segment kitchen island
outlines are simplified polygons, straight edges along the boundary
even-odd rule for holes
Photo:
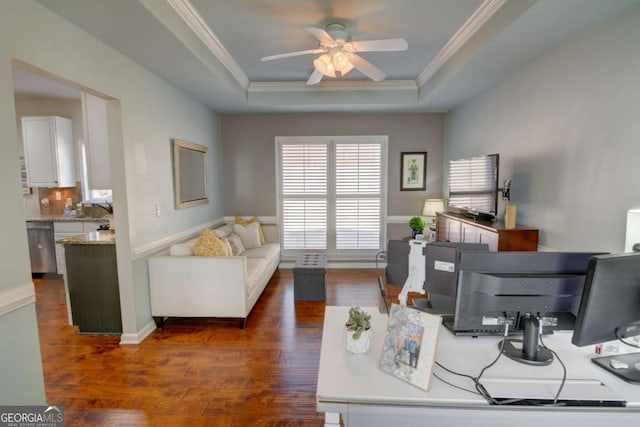
[[[121,334],[122,327],[115,244],[115,232],[108,231],[94,231],[67,237],[56,241],[64,245],[66,263],[65,286],[67,293],[67,301],[72,323],[78,326],[80,334]]]

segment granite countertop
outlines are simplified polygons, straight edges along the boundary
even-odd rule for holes
[[[52,215],[41,215],[37,216],[27,217],[26,221],[45,221],[68,222],[108,222],[111,218],[108,216],[101,216],[97,217],[93,216],[74,216]]]
[[[87,245],[104,245],[115,244],[115,232],[110,230],[105,231],[93,231],[88,233],[84,233],[72,236],[62,238],[57,240],[56,243],[64,244]]]

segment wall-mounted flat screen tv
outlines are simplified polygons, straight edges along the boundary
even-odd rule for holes
[[[492,219],[497,215],[498,195],[499,154],[492,154],[453,160],[449,161],[449,188],[448,211],[476,217],[480,219]]]

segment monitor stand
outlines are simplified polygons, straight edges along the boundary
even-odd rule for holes
[[[640,385],[640,353],[629,353],[627,354],[619,354],[608,356],[592,358],[591,361],[608,372],[630,383]]]
[[[545,366],[551,364],[553,360],[553,353],[545,347],[538,345],[539,320],[533,317],[525,317],[522,321],[524,325],[524,340],[516,339],[505,339],[503,344],[502,340],[498,345],[502,350],[503,354],[511,359],[521,363],[538,366]]]

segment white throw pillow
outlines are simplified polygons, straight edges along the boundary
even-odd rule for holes
[[[240,237],[235,233],[231,233],[230,235],[225,238],[232,249],[232,255],[234,256],[238,256],[242,254],[245,250],[244,246]]]
[[[246,249],[250,249],[262,247],[261,246],[259,230],[260,224],[256,222],[254,222],[244,226],[239,224],[233,224],[234,232],[239,235],[245,248]]]
[[[175,244],[170,247],[170,255],[173,256],[193,256],[193,250],[192,252],[193,244],[183,243],[178,243],[180,244]]]

